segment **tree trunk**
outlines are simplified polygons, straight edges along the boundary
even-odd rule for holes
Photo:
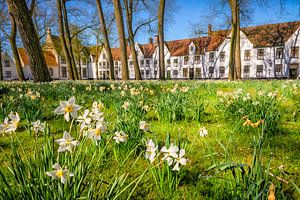
[[[11,25],[11,33],[9,37],[9,41],[11,46],[12,51],[15,62],[17,74],[20,81],[24,81],[25,79],[24,73],[23,72],[19,55],[17,48],[16,41],[17,32],[16,28],[16,24],[15,20],[12,15],[10,15]]]
[[[0,81],[3,80],[4,80],[3,76],[3,72],[2,57],[2,40],[0,40]]]
[[[30,65],[31,70],[33,77],[34,82],[44,82],[51,81],[52,79],[48,71],[45,59],[43,55],[41,46],[39,42],[38,36],[33,24],[31,17],[28,10],[27,5],[25,0],[6,0],[10,13],[12,14],[15,20],[24,46],[28,54]]]
[[[236,40],[237,22],[237,18],[236,20],[237,15],[236,14],[237,0],[229,0],[231,11],[232,16],[231,17],[232,32],[231,33],[230,51],[229,66],[229,70],[228,79],[230,80],[234,80],[235,76],[235,58]]]
[[[136,53],[135,47],[134,34],[132,28],[132,20],[133,14],[132,16],[133,8],[133,0],[129,0],[129,6],[128,4],[128,0],[124,0],[124,2],[126,10],[126,20],[128,33],[128,37],[130,45],[132,57],[133,64],[134,68],[135,78],[136,80],[140,80],[142,79],[140,70],[137,55],[137,51]]]
[[[120,0],[113,0],[115,15],[118,32],[120,49],[121,50],[121,54],[122,72],[122,80],[129,80],[128,64],[126,42],[125,38],[124,25],[123,21],[122,10],[120,2]]]
[[[236,41],[235,58],[235,67],[236,71],[235,73],[236,79],[240,80],[241,78],[241,56],[240,39],[240,16],[239,11],[240,13],[239,6],[240,5],[237,5],[236,10]]]
[[[67,61],[68,71],[68,78],[72,80],[75,80],[73,68],[72,70],[72,64],[71,59],[64,35],[64,28],[62,14],[61,0],[57,0],[58,19],[59,30],[60,34],[60,38],[61,42],[65,57],[66,63]]]
[[[70,32],[69,28],[69,24],[68,19],[66,7],[66,0],[62,0],[62,9],[63,19],[64,24],[65,32],[64,36],[66,40],[67,46],[71,60],[72,66],[71,64],[75,80],[78,80],[79,76],[77,70],[74,55],[72,45]]]
[[[103,8],[102,10],[101,0],[96,0],[97,7],[98,11],[99,18],[101,25],[101,30],[103,35],[104,43],[104,47],[107,55],[109,68],[110,72],[109,76],[110,80],[114,80],[115,79],[114,74],[114,64],[112,55],[110,45],[107,28],[106,25],[104,17]],[[97,65],[98,67],[98,62]],[[97,76],[98,78],[98,73]]]
[[[164,52],[164,22],[165,4],[165,0],[160,0],[159,6],[158,17],[158,34],[159,52],[159,64],[160,70],[159,72],[160,80],[165,80],[165,69]]]

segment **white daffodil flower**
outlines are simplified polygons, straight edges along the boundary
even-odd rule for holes
[[[79,142],[74,140],[73,139],[70,134],[66,131],[65,130],[63,137],[63,138],[55,140],[55,142],[57,142],[60,146],[58,150],[58,152],[63,152],[67,151],[72,152],[73,148],[73,146],[78,146],[79,144]]]
[[[9,131],[7,131],[9,127],[9,118],[6,117],[4,120],[5,121],[1,124],[0,125],[0,133],[5,133]]]
[[[145,154],[146,159],[149,159],[151,163],[155,160],[156,152],[158,147],[156,146],[155,145],[152,139],[148,140],[148,141],[146,145],[146,156]]]
[[[102,133],[106,132],[107,130],[107,128],[105,124],[103,123],[98,122],[96,125],[96,128],[94,129],[89,129],[87,133],[89,138],[93,139],[97,141],[97,140],[101,140],[101,137]]]
[[[99,110],[105,106],[101,103],[95,102],[93,102],[91,111],[90,115],[94,121],[100,122],[104,121],[104,116],[103,118],[104,113],[100,111],[102,110]]]
[[[53,165],[53,169],[55,169],[54,171],[50,172],[46,172],[46,174],[54,179],[60,179],[63,184],[67,183],[66,182],[67,175],[71,177],[72,176],[74,176],[74,173],[70,172],[68,171],[70,170],[64,169],[64,171],[58,163],[57,163]]]
[[[15,114],[12,112],[8,115],[9,117],[9,119],[7,118],[6,117],[2,126],[2,128],[0,128],[1,131],[2,129],[2,132],[11,132],[16,131],[16,130],[18,127],[20,120],[20,118],[17,112]],[[10,118],[10,122],[9,120]]]
[[[206,137],[204,136],[208,135],[208,132],[205,127],[201,128],[200,127],[199,133],[201,137]]]
[[[180,149],[179,155],[178,157],[174,159],[175,164],[172,170],[178,171],[180,170],[179,166],[182,165],[186,165],[187,159],[185,158],[183,158],[185,154],[185,150],[184,149]]]
[[[33,133],[44,132],[45,124],[46,123],[41,123],[40,120],[37,120],[37,121],[30,123],[32,124],[32,128],[31,129],[35,132]]]
[[[128,110],[128,109],[130,105],[130,103],[128,102],[124,102],[124,104],[122,106],[123,109]]]
[[[161,152],[165,153],[164,154],[164,158],[163,156],[162,160],[166,160],[167,161],[169,166],[172,165],[173,161],[173,158],[178,158],[177,151],[178,153],[179,149],[177,145],[176,147],[173,143],[171,143],[169,149],[168,147],[168,150],[166,146],[162,147]]]
[[[129,136],[122,131],[117,132],[119,131],[115,132],[115,136],[112,138],[117,142],[115,143],[126,142],[128,138],[128,137]]]
[[[89,116],[89,111],[90,110],[86,109],[83,114],[83,115],[78,117],[77,120],[78,123],[79,121],[80,125],[80,131],[82,132],[84,128],[91,123],[91,118],[87,116]]]
[[[57,114],[64,114],[64,117],[66,121],[70,121],[70,114],[73,118],[77,118],[78,114],[77,113],[81,106],[75,104],[75,97],[71,97],[68,101],[61,101],[59,107],[55,109],[54,113]]]
[[[140,129],[144,131],[149,131],[150,129],[150,125],[145,121],[140,121],[139,126]]]

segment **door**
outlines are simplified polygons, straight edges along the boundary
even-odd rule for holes
[[[292,79],[296,79],[298,76],[299,70],[298,72],[299,64],[290,64],[289,73],[289,78]]]

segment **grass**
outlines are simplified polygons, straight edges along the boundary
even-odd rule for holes
[[[109,130],[108,136],[113,134],[117,127],[125,127],[130,137],[138,139],[130,147],[129,143],[126,150],[118,150],[119,154],[118,160],[116,160],[112,150],[115,146],[110,142],[98,168],[94,168],[91,177],[96,177],[111,183],[118,176],[121,180],[117,185],[120,189],[112,188],[113,184],[105,185],[98,190],[96,185],[91,190],[94,195],[102,198],[107,196],[109,190],[120,199],[126,199],[130,194],[132,199],[230,199],[228,195],[235,190],[229,191],[228,183],[235,183],[229,170],[214,175],[208,170],[211,165],[232,162],[251,165],[255,145],[253,137],[259,137],[262,128],[244,128],[242,119],[230,116],[236,111],[226,114],[227,110],[220,110],[218,105],[222,104],[216,91],[231,92],[241,89],[255,96],[259,91],[272,92],[278,91],[278,108],[280,115],[277,131],[265,136],[262,148],[261,162],[265,167],[269,164],[269,171],[276,176],[286,180],[289,184],[282,183],[276,178],[269,177],[266,181],[276,184],[276,194],[279,199],[296,199],[300,198],[299,194],[290,182],[300,185],[299,175],[300,145],[300,84],[296,81],[261,81],[229,82],[218,81],[214,82],[180,81],[167,81],[162,83],[153,81],[154,82],[131,82],[127,83],[113,82],[60,82],[52,84],[35,85],[31,83],[26,84],[14,83],[0,83],[0,89],[3,93],[0,98],[2,111],[0,117],[2,121],[12,110],[20,113],[22,121],[17,133],[21,143],[14,142],[23,159],[25,155],[20,151],[21,144],[29,157],[33,152],[34,137],[28,129],[29,123],[38,119],[45,121],[49,124],[51,137],[61,138],[63,131],[68,129],[68,124],[64,121],[62,116],[57,116],[52,112],[59,105],[59,101],[65,101],[71,96],[76,96],[76,103],[86,108],[90,107],[93,101],[102,101],[105,105],[104,111]],[[179,136],[187,145],[186,150],[187,164],[180,172],[183,177],[177,189],[170,192],[161,193],[147,169],[149,164],[144,158],[144,145],[143,141],[155,137],[160,147],[164,145],[166,134],[170,134],[171,140],[176,140]],[[0,159],[3,171],[8,174],[7,166],[9,162],[12,151],[10,136],[6,135],[0,138]],[[139,101],[145,102],[151,109],[145,114],[137,107],[126,112],[121,107],[126,100],[137,105]],[[138,121],[146,120],[150,124],[152,133],[143,133],[138,131]],[[204,104],[200,120],[194,120],[194,104]],[[183,117],[169,119],[170,112],[177,112],[179,109],[184,113]],[[27,94],[30,87],[32,91],[40,93],[40,97],[33,101],[31,96]],[[124,85],[140,90],[140,94],[132,95],[129,90],[124,90]],[[209,133],[207,137],[200,137],[198,131],[201,127],[205,127]],[[37,143],[42,146],[44,142],[43,136],[39,136]],[[161,102],[168,95],[172,96],[171,102]],[[127,158],[126,157],[136,145],[141,145]],[[184,92],[179,90],[184,87],[189,87],[189,92]],[[108,89],[112,83],[116,86],[116,90]],[[126,122],[125,124],[116,126],[119,120]],[[106,86],[105,92],[98,89],[102,86]],[[125,189],[127,190],[118,196],[117,192]],[[72,132],[78,134],[78,128],[74,128]],[[177,87],[177,91],[174,95],[171,90]],[[127,93],[123,96],[119,94],[123,90]],[[174,109],[165,106],[171,106],[174,101]],[[52,180],[46,176],[40,179]],[[149,90],[154,90],[154,95],[150,94]],[[126,174],[127,178],[123,178],[122,174]],[[58,145],[54,144],[55,152]],[[265,197],[268,191],[264,191]],[[117,89],[120,85],[122,90]],[[121,165],[123,159],[125,164]],[[87,183],[90,179],[83,181]],[[22,91],[17,90],[22,87]],[[160,111],[163,115],[158,115]],[[51,184],[56,184],[53,180]],[[120,184],[124,180],[124,185]],[[35,112],[38,108],[39,112]],[[125,188],[129,185],[129,189]],[[82,195],[86,195],[87,191]]]

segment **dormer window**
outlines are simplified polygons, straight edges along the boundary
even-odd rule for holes
[[[9,60],[5,60],[4,63],[5,68],[6,67],[10,67],[10,61]]]
[[[194,49],[194,47],[192,46],[190,46],[190,51],[193,51]]]
[[[102,58],[105,59],[106,59],[106,54],[103,54]]]

